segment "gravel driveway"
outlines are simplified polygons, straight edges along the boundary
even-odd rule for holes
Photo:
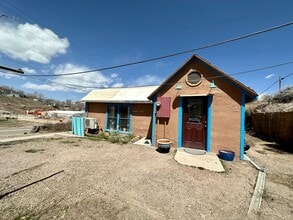
[[[4,193],[63,170],[63,172],[13,193],[0,200],[0,219],[50,219],[54,218],[61,219],[243,219],[247,218],[247,213],[258,171],[245,161],[236,161],[232,163],[225,163],[227,173],[216,173],[196,168],[180,165],[173,158],[173,153],[165,154],[158,153],[155,149],[131,144],[123,145],[92,141],[85,138],[56,137],[48,139],[37,139],[24,142],[18,142],[2,145],[0,149],[0,192]]]

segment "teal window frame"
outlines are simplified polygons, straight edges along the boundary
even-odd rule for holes
[[[106,118],[105,127],[105,131],[110,132],[114,132],[127,134],[131,134],[132,130],[132,105],[130,104],[114,104],[110,103],[106,105]],[[129,118],[128,116],[129,123],[128,121],[129,125],[128,131],[121,131],[119,126],[121,117],[120,109],[123,107],[129,107]],[[109,110],[110,106],[115,106],[115,107],[117,110],[117,112],[114,118],[116,119],[116,128],[114,129],[109,129],[108,123],[109,121]]]

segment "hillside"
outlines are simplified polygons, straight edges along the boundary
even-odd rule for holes
[[[293,86],[286,88],[277,93],[273,95],[265,95],[261,98],[260,99],[250,103],[246,106],[246,110],[249,115],[253,112],[273,113],[274,112],[293,112]]]
[[[9,111],[15,113],[21,114],[25,114],[27,110],[39,109],[48,110],[53,110],[56,109],[51,106],[49,106],[41,102],[36,100],[32,100],[27,98],[23,98],[10,96],[2,95],[0,93],[0,110],[4,110]]]
[[[38,109],[46,111],[53,110],[69,110],[80,111],[84,109],[84,103],[78,102],[72,102],[72,100],[61,101],[47,98],[42,94],[37,92],[30,94],[24,93],[23,91],[14,89],[14,88],[6,86],[0,86],[0,110],[4,110],[8,111],[12,113],[25,114],[27,110],[29,111]]]

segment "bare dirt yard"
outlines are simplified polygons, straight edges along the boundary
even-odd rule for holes
[[[249,152],[250,156],[261,164],[266,165],[268,173],[264,200],[260,212],[250,216],[247,214],[257,176],[257,170],[246,161],[224,162],[227,173],[216,173],[192,167],[180,165],[173,159],[174,151],[167,154],[158,153],[156,149],[132,144],[120,145],[102,141],[98,142],[83,138],[61,137],[56,136],[55,138],[13,142],[0,145],[0,195],[61,171],[60,173],[3,197],[0,201],[0,219],[164,219],[292,219],[292,155],[269,150],[270,145],[260,149],[258,145],[252,146]],[[252,143],[258,143],[258,139],[251,138]]]
[[[293,147],[292,145],[283,150],[282,151],[283,147],[273,142],[264,141],[258,138],[252,136],[246,135],[247,142],[251,144],[252,149],[247,152],[247,155],[261,166],[265,167],[266,173],[266,177],[265,188],[264,192],[261,206],[260,210],[257,214],[258,219],[293,219],[293,151]]]

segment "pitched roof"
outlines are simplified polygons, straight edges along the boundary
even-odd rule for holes
[[[151,103],[152,101],[147,98],[158,86],[145,86],[143,87],[133,87],[121,88],[117,88],[99,89],[91,91],[91,92],[81,99],[81,101],[89,102],[104,103]]]
[[[150,94],[148,98],[151,99],[160,91],[172,82],[172,79],[178,74],[179,74],[193,62],[199,62],[204,65],[208,67],[216,74],[226,79],[236,86],[238,88],[243,91],[244,91],[248,98],[252,100],[258,96],[258,95],[255,91],[248,87],[243,84],[232,77],[228,75],[218,68],[209,62],[197,55],[192,55],[187,61],[172,74],[163,82],[161,83],[159,87]]]

